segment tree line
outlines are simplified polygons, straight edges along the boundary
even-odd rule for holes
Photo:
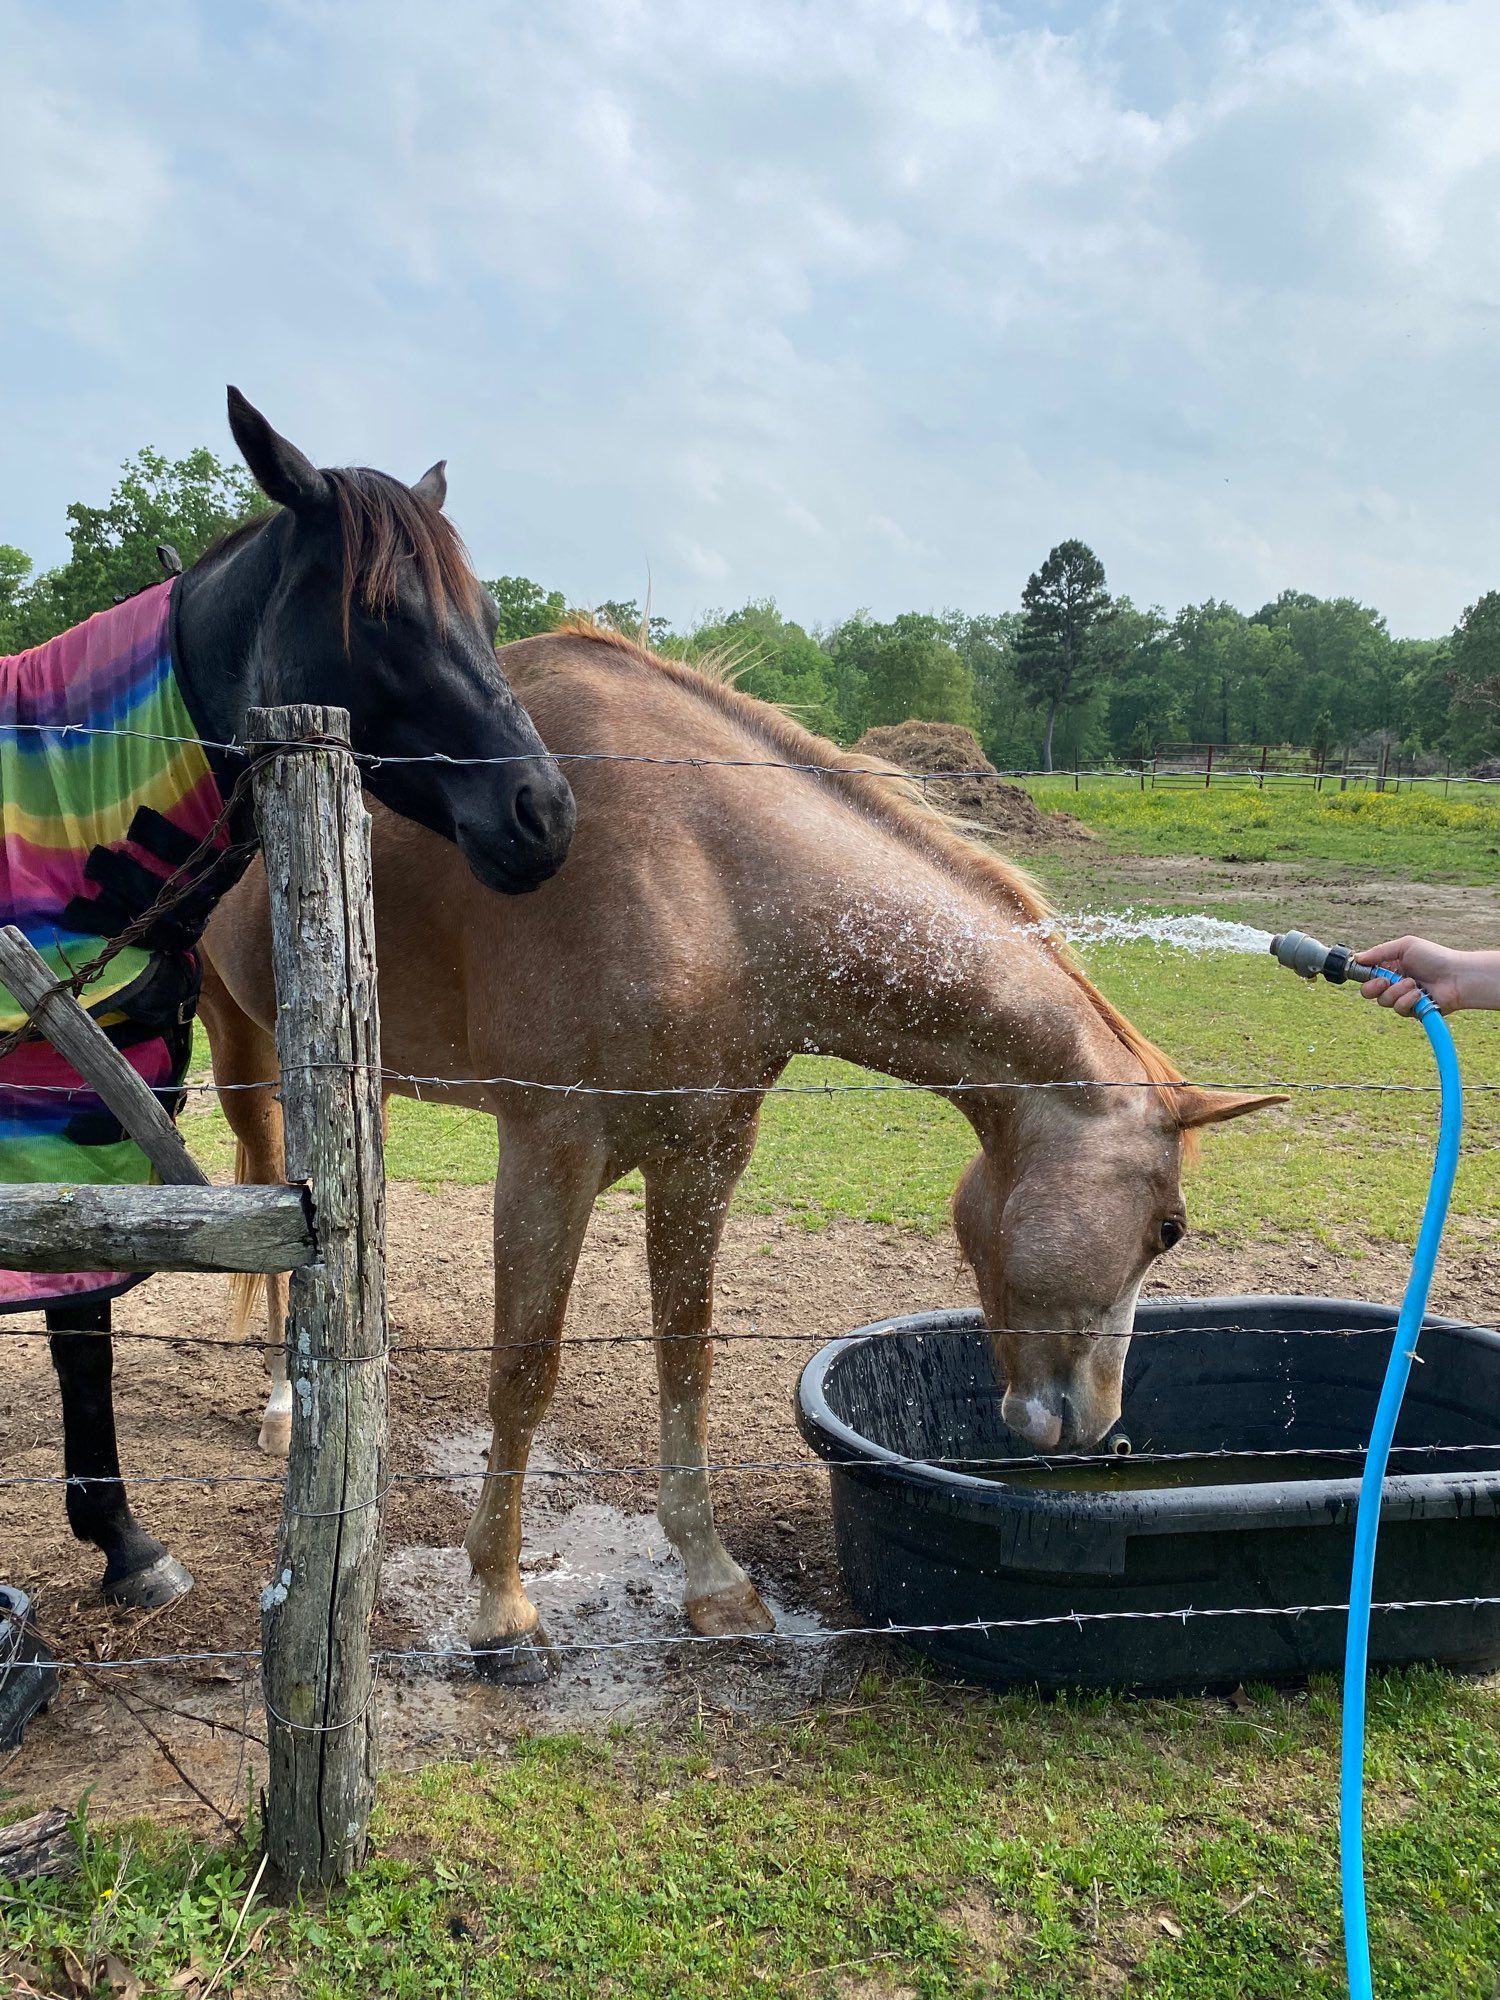
[[[1350,598],[1321,598],[1289,589],[1249,614],[1216,598],[1168,614],[1110,594],[1103,564],[1085,543],[1070,539],[1053,548],[1027,582],[1015,611],[911,611],[882,622],[862,610],[825,629],[800,626],[768,598],[710,614],[686,632],[624,600],[588,607],[588,615],[679,657],[713,660],[733,670],[749,693],[786,705],[813,729],[848,744],[869,727],[914,717],[969,726],[996,766],[1025,769],[1141,760],[1169,742],[1293,745],[1324,755],[1388,746],[1404,755],[1467,768],[1500,755],[1500,590],[1486,593],[1464,611],[1452,633],[1430,639],[1393,639],[1381,613]],[[40,573],[23,551],[0,543],[0,655],[34,645],[162,576],[161,546],[190,563],[222,534],[265,503],[244,471],[202,448],[177,461],[147,450],[128,461],[107,504],[74,503],[67,509],[69,557]],[[518,575],[490,579],[504,643],[549,630],[571,609],[564,595]]]

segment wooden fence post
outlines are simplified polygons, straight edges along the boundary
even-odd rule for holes
[[[287,1338],[294,1397],[291,1445],[276,1570],[263,1599],[263,1668],[268,1744],[265,1844],[272,1873],[288,1888],[332,1883],[347,1877],[363,1860],[377,1770],[370,1631],[378,1577],[388,1440],[381,1087],[368,824],[354,762],[344,748],[302,748],[276,755],[256,770],[255,793],[270,892],[288,1178],[310,1189],[319,1245],[318,1263],[292,1273]],[[348,716],[343,710],[300,705],[250,711],[244,737],[253,746],[348,738]]]

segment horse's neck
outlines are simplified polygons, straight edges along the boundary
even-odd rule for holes
[[[890,834],[874,845],[860,841],[854,867],[843,857],[813,882],[801,933],[806,949],[799,980],[812,1043],[822,1051],[926,1086],[966,1081],[1052,1081],[1109,1074],[1112,1055],[1123,1056],[1087,995],[1023,919]]]
[[[185,573],[179,585],[178,640],[181,669],[191,688],[208,739],[226,743],[239,739],[248,709],[262,698],[263,665],[258,654],[260,628],[275,584],[280,555],[276,526],[273,522],[208,562]]]

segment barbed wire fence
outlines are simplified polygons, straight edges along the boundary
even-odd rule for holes
[[[344,742],[320,746],[340,750],[366,769],[431,762],[452,767],[513,765],[547,759],[558,764],[613,763],[688,768],[768,769],[839,777],[872,776],[921,786],[951,780],[1046,781],[1056,783],[1078,778],[1132,782],[1150,773],[1150,766],[1140,763],[1068,766],[1049,769],[1031,766],[942,768],[924,772],[907,772],[884,762],[827,764],[774,758],[729,758],[563,749],[476,756],[437,752],[403,754],[363,752]],[[245,756],[246,744],[234,740],[224,741],[79,723],[9,723],[9,730],[44,735],[63,741],[76,736],[108,735],[179,745],[193,745],[225,755]],[[1255,760],[1239,764],[1213,763],[1212,775],[1220,780],[1241,778],[1258,786],[1267,777],[1293,782],[1341,775],[1331,765],[1326,772],[1280,768]],[[1392,774],[1391,784],[1500,786],[1500,776],[1446,772]],[[1379,784],[1381,773],[1363,767],[1349,772],[1350,782]],[[1202,770],[1162,766],[1160,776],[1202,777]]]
[[[479,1487],[487,1481],[542,1480],[577,1486],[601,1480],[655,1480],[673,1471],[701,1471],[717,1476],[822,1475],[869,1465],[869,1458],[805,1457],[711,1460],[701,1465],[649,1460],[522,1469],[387,1472],[359,1499],[331,1507],[300,1506],[296,1473],[131,1473],[128,1483],[140,1486],[281,1488],[284,1536],[302,1522],[342,1525],[357,1516],[378,1518],[385,1499],[398,1488],[421,1486]],[[1206,1619],[1325,1618],[1345,1615],[1344,1602],[1313,1602],[1291,1605],[1183,1605],[1167,1609],[1092,1609],[1047,1616],[834,1626],[737,1635],[672,1634],[550,1641],[550,1651],[562,1655],[679,1652],[685,1649],[820,1647],[847,1640],[911,1639],[1122,1623],[1173,1626]],[[181,1088],[198,1091],[285,1089],[290,1080],[343,1075],[368,1091],[400,1086],[415,1095],[465,1089],[508,1090],[603,1098],[754,1097],[781,1095],[835,1099],[850,1095],[933,1092],[932,1086],[875,1078],[854,1082],[707,1082],[650,1086],[508,1075],[421,1075],[357,1056],[281,1062],[278,1076],[231,1083],[189,1082]],[[312,1718],[280,1712],[266,1695],[267,1734],[296,1742],[342,1737],[369,1727],[378,1675],[397,1668],[472,1665],[513,1654],[514,1649],[434,1646],[381,1648],[365,1644],[363,1685],[351,1713],[331,1713],[344,1689],[325,1688],[324,1712]],[[1029,771],[955,770],[910,775],[882,765],[800,763],[779,759],[726,759],[562,751],[555,761],[780,771],[818,778],[876,777],[925,787],[945,779],[1019,779],[1053,775]],[[298,1347],[298,1364],[331,1374],[384,1374],[391,1361],[433,1355],[492,1354],[498,1346],[549,1346],[552,1342],[469,1342],[389,1341],[381,1317],[381,1340],[359,1352],[340,1345]],[[133,1671],[267,1666],[267,1647],[148,1652],[105,1659],[63,1658],[55,1663],[60,1672],[87,1677],[93,1683]],[[1104,1453],[951,1454],[879,1452],[879,1462],[906,1469],[967,1472],[991,1477],[1009,1471],[1102,1467],[1117,1462]],[[349,748],[331,711],[320,728],[277,740],[275,758],[310,752],[354,769],[423,762],[453,765],[525,763],[528,757],[368,757]],[[1209,1079],[1196,1086],[1331,1095],[1432,1096],[1435,1084],[1292,1078],[1237,1082]],[[956,1078],[939,1092],[951,1098],[984,1093],[1176,1089],[1184,1086],[1131,1080]],[[1139,1453],[1134,1461],[1141,1465],[1250,1459],[1345,1461],[1355,1470],[1365,1459],[1362,1446]],[[667,1340],[807,1344],[823,1336],[767,1330],[709,1330],[702,1334],[576,1334],[568,1344],[610,1347],[658,1345]],[[1500,1443],[1398,1445],[1398,1460],[1425,1466],[1500,1457]],[[1396,1599],[1375,1605],[1376,1614],[1495,1609],[1500,1597],[1477,1596]],[[116,1340],[256,1350],[263,1342],[121,1327],[111,1335]],[[109,1479],[0,1473],[0,1489],[108,1486]],[[272,752],[248,753],[245,744],[202,742],[203,748],[246,759],[232,802],[238,804],[254,774],[271,762]],[[1056,1338],[1055,1328],[971,1326],[924,1331],[923,1339],[954,1333]],[[1360,1326],[1305,1329],[1321,1338],[1388,1338],[1388,1329]],[[150,732],[25,724],[57,739],[80,733],[150,736]],[[1136,1339],[1230,1330],[1216,1320],[1211,1326],[1188,1323],[1137,1334]],[[0,1048],[0,1054],[39,1029],[40,1004]],[[14,1090],[73,1096],[88,1086],[16,1084]],[[57,990],[79,992],[97,963],[58,981]],[[42,1329],[0,1327],[0,1339],[48,1339]],[[152,907],[152,917],[171,905],[178,869]],[[1131,774],[1104,769],[1083,774],[1104,779]],[[1470,1091],[1500,1092],[1500,1082],[1480,1082]],[[153,736],[151,740],[190,744],[201,739]],[[1051,935],[1052,925],[1035,925],[1038,936]],[[114,947],[142,931],[138,923]]]

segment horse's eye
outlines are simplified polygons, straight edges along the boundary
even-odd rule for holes
[[[1162,1250],[1167,1251],[1174,1247],[1186,1234],[1186,1223],[1180,1219],[1175,1217],[1168,1217],[1162,1221],[1159,1231],[1159,1238]]]

